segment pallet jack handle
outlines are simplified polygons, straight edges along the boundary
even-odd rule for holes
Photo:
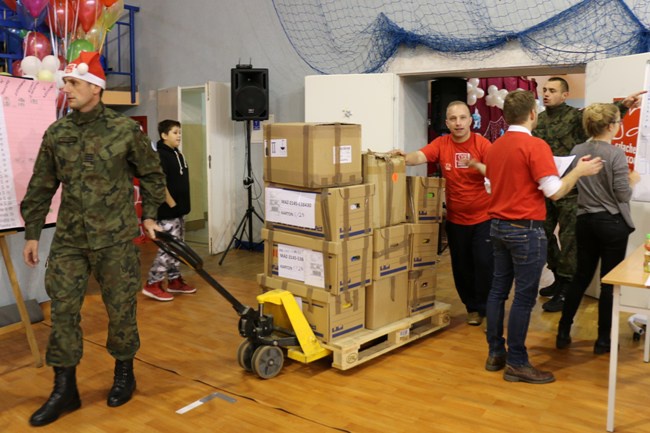
[[[256,315],[254,309],[241,303],[217,281],[203,269],[203,261],[201,257],[183,241],[166,232],[155,231],[156,238],[152,240],[156,245],[168,254],[192,268],[225,298],[233,307],[240,316],[250,317]]]

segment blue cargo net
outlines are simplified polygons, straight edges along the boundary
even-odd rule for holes
[[[545,64],[576,65],[599,59],[640,53],[650,51],[650,0],[586,0],[582,1],[556,0],[541,2],[520,0],[273,0],[274,6],[288,39],[301,57],[311,68],[322,73],[365,73],[381,71],[400,47],[414,48],[424,46],[442,55],[480,61],[492,55],[508,41],[517,40],[531,57]]]

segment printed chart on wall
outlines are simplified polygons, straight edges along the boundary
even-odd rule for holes
[[[56,109],[57,89],[55,83],[34,81],[5,76],[0,76],[0,95],[2,103],[0,105],[0,231],[21,229],[24,225],[19,209],[20,203],[25,194],[43,134],[49,125],[56,120]],[[60,190],[53,199],[45,224],[55,223],[60,201]]]
[[[650,67],[650,62],[646,62],[644,89],[649,91],[649,93],[643,94],[643,102],[640,110],[638,125],[638,133],[636,145],[636,154],[634,160],[634,169],[641,175],[641,180],[634,189],[633,200],[650,202]]]

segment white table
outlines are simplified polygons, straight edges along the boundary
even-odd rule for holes
[[[614,421],[618,357],[619,335],[620,312],[630,312],[650,316],[650,308],[621,305],[621,286],[626,286],[644,289],[650,289],[644,285],[650,274],[643,272],[644,246],[640,245],[634,252],[602,278],[602,283],[613,284],[613,302],[611,343],[609,377],[607,421],[607,432],[614,432]],[[644,352],[644,362],[650,362],[650,329],[645,333]]]

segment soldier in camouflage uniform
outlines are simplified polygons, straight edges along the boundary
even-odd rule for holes
[[[540,289],[540,296],[552,296],[551,300],[543,304],[542,308],[549,312],[557,312],[562,310],[566,292],[576,270],[577,252],[575,229],[577,210],[577,190],[575,189],[559,201],[546,200],[547,214],[544,228],[548,239],[548,251],[547,258],[548,266],[553,272],[555,279],[554,284]],[[582,110],[570,106],[565,103],[569,93],[568,83],[564,79],[557,77],[551,77],[543,87],[543,99],[546,110],[539,115],[538,124],[532,134],[543,139],[550,145],[554,156],[568,156],[575,145],[585,142],[588,138],[582,126]],[[617,104],[623,118],[629,107],[636,103],[641,92],[636,92]],[[554,232],[557,225],[559,225],[559,244]]]
[[[138,176],[143,198],[143,225],[149,237],[154,237],[156,210],[164,200],[165,183],[159,160],[147,137],[131,119],[104,106],[100,101],[106,79],[97,53],[83,52],[76,61],[69,64],[64,73],[64,89],[73,112],[52,124],[45,133],[26,195],[20,207],[25,224],[24,260],[31,267],[38,263],[38,241],[52,197],[61,184],[62,198],[57,220],[57,227],[49,256],[45,279],[45,288],[51,299],[52,328],[46,355],[47,364],[53,366],[55,373],[54,390],[45,404],[31,416],[30,425],[39,426],[55,421],[62,413],[79,408],[81,404],[76,384],[76,367],[82,356],[82,333],[80,325],[80,313],[89,276],[92,272],[101,287],[102,298],[109,317],[107,349],[116,360],[114,382],[107,399],[108,406],[120,406],[130,399],[135,389],[133,359],[140,345],[136,319],[136,301],[141,279],[138,251],[132,240],[140,234],[133,201],[134,194],[133,177]]]

